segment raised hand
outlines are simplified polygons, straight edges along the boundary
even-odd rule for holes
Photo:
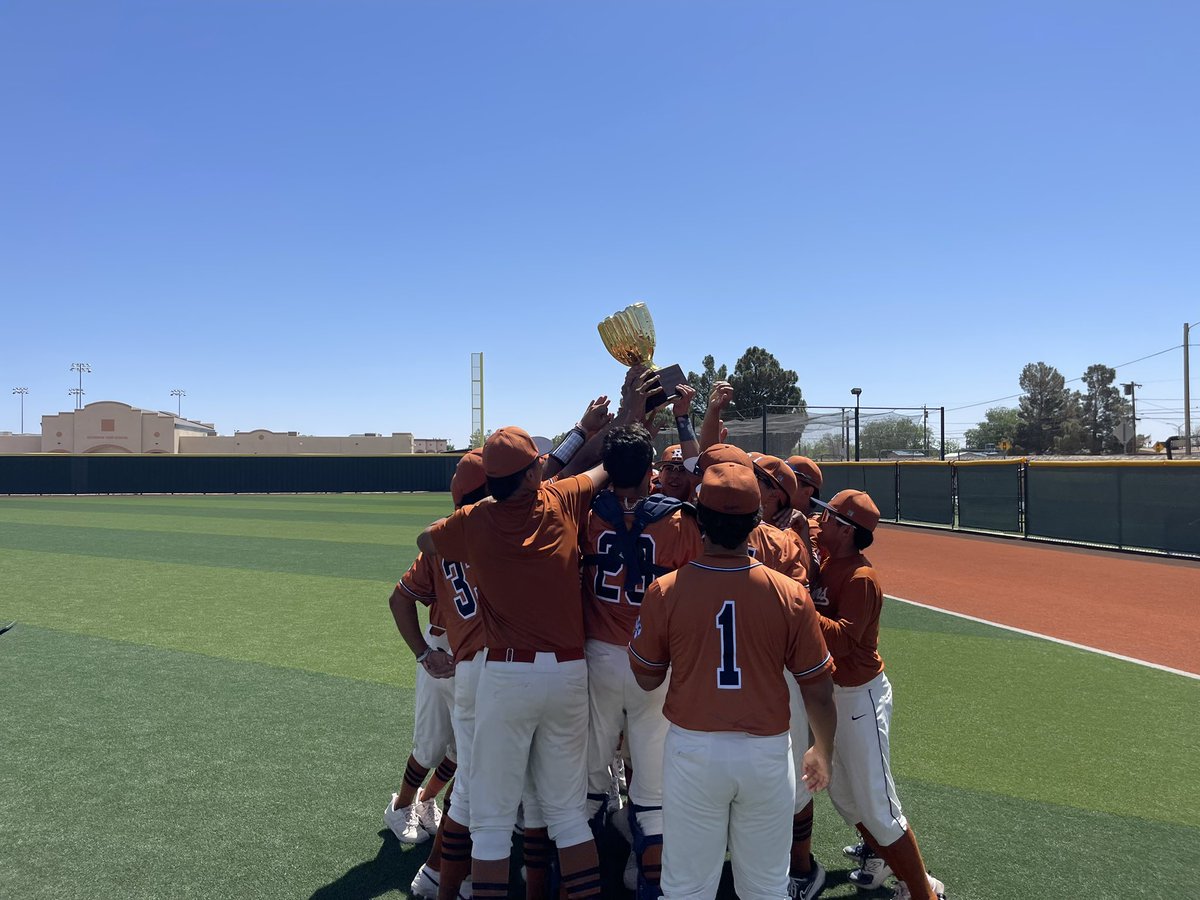
[[[674,401],[672,411],[675,418],[685,417],[689,415],[692,402],[697,393],[695,389],[686,384],[679,384],[676,389],[677,395]]]
[[[614,416],[609,411],[609,400],[606,395],[602,395],[590,402],[579,420],[579,424],[589,435],[598,431],[613,420]]]

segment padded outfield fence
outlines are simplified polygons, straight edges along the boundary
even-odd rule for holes
[[[868,491],[887,521],[1200,558],[1200,461],[1154,461],[1074,462],[1015,459],[949,462],[935,461],[822,462],[825,498],[846,487]],[[459,454],[425,454],[409,456],[186,456],[28,454],[0,456],[0,495],[111,494],[212,494],[446,492]]]
[[[421,454],[409,456],[380,456],[300,455],[279,456],[30,454],[26,455],[0,455],[0,494],[172,494],[355,493],[433,491],[446,491],[461,454]]]
[[[950,462],[934,461],[823,463],[822,497],[828,498],[846,487],[866,491],[875,500],[885,521],[937,526],[968,532],[999,533],[1028,538],[1200,558],[1200,461],[1146,461],[1080,462],[1015,459]]]

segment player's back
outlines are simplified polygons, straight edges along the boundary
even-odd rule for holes
[[[615,525],[606,520],[593,508],[589,513],[583,545],[583,582],[585,635],[589,638],[624,647],[630,639],[646,589],[656,576],[654,568],[674,570],[700,555],[702,547],[698,526],[693,516],[679,509],[658,520],[647,524],[637,538],[637,549],[643,573],[630,590],[627,585],[627,571],[618,554],[620,543]],[[627,530],[634,525],[635,509],[624,512],[624,526]]]
[[[672,673],[663,714],[682,728],[700,731],[730,731],[772,736],[787,730],[789,722],[789,697],[783,674],[791,665],[797,633],[792,606],[803,602],[795,582],[748,558],[703,556],[655,583],[665,602]],[[819,663],[827,654],[818,633],[811,654]]]

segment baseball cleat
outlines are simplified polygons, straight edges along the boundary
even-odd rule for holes
[[[931,875],[927,874],[928,883],[930,888],[937,900],[945,900],[945,887],[943,883]],[[911,900],[911,893],[906,883],[900,882],[897,886],[892,896],[893,900]]]
[[[417,810],[417,814],[420,827],[426,831],[430,837],[435,835],[440,825],[442,812],[434,799],[413,803]]]
[[[825,869],[810,855],[811,867],[809,874],[789,877],[788,896],[794,900],[815,900],[824,890],[826,878]]]
[[[467,876],[461,884],[458,893],[458,900],[472,900],[472,880],[471,876]]]
[[[886,878],[892,874],[892,870],[884,860],[869,849],[862,858],[860,866],[849,873],[849,880],[861,890],[874,890],[882,887]]]
[[[861,866],[862,860],[869,849],[865,841],[860,840],[857,844],[844,846],[843,852],[845,856],[855,861],[857,866]]]
[[[638,879],[638,862],[636,854],[631,850],[628,857],[623,874],[623,884],[626,890],[631,891],[636,891]]]
[[[384,823],[403,844],[419,844],[430,839],[430,834],[421,827],[416,803],[397,809],[393,808],[399,794],[394,794],[384,811]]]
[[[432,869],[425,863],[418,871],[410,886],[410,894],[423,900],[436,900],[439,886],[439,877],[437,872]]]

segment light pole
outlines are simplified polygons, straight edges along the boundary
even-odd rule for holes
[[[850,390],[855,399],[854,428],[855,428],[854,447],[854,457],[856,462],[860,461],[860,400],[862,389],[858,387],[855,387]]]
[[[81,387],[79,388],[70,388],[67,393],[75,398],[75,409],[78,410],[82,408],[82,398],[85,393]]]
[[[1135,390],[1143,385],[1132,382],[1131,381],[1130,383],[1123,383],[1124,393],[1131,398],[1131,413],[1133,434],[1132,441],[1132,453],[1136,454],[1138,449],[1137,438],[1136,394]]]
[[[82,376],[85,372],[90,374],[92,370],[90,364],[83,362],[71,363],[70,371],[79,373],[79,383],[77,392],[73,392],[77,403],[76,409],[81,408],[84,392],[82,388]]]
[[[177,417],[181,417],[181,398],[186,395],[186,390],[177,388],[170,391],[170,396],[177,398]]]
[[[28,387],[15,387],[12,391],[13,395],[20,395],[20,406],[21,410],[20,423],[20,433],[24,435],[23,406],[24,396],[29,393]]]

